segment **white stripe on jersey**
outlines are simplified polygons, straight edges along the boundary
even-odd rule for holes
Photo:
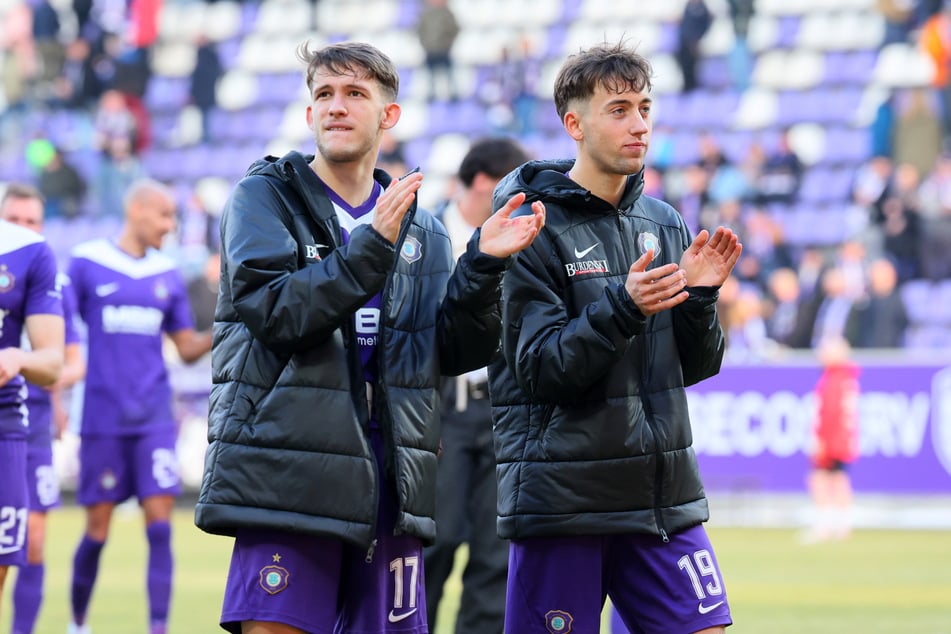
[[[0,255],[13,252],[31,244],[42,242],[45,240],[41,235],[34,231],[9,222],[4,220],[0,219]]]
[[[144,257],[136,258],[122,251],[111,240],[103,238],[83,243],[75,247],[72,252],[72,257],[86,259],[134,279],[146,278],[177,268],[175,260],[156,250],[150,248]]]

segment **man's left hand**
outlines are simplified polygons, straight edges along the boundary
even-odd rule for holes
[[[531,204],[532,214],[512,218],[511,214],[525,202],[526,194],[518,193],[508,200],[506,204],[489,218],[482,226],[479,244],[479,248],[482,253],[501,258],[505,258],[518,252],[529,246],[545,224],[545,205],[540,201],[536,201]]]
[[[721,286],[730,274],[742,251],[742,245],[738,240],[738,236],[731,230],[722,226],[717,228],[712,238],[707,230],[700,231],[692,243],[684,253],[680,262],[680,266],[686,274],[686,283],[688,287],[701,286]]]

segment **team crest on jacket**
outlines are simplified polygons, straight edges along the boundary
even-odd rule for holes
[[[272,564],[262,567],[259,572],[259,584],[262,589],[270,595],[274,595],[279,593],[287,588],[289,581],[289,571],[283,567]]]
[[[552,634],[569,634],[572,630],[573,618],[570,613],[560,610],[551,610],[545,614],[545,624],[548,631]]]
[[[650,232],[643,232],[639,234],[637,241],[639,250],[642,255],[649,250],[653,250],[655,260],[660,255],[661,249],[660,241],[657,236]]]
[[[414,237],[408,235],[405,239],[401,248],[400,254],[403,259],[409,263],[413,263],[419,260],[422,256],[421,245],[420,241]]]

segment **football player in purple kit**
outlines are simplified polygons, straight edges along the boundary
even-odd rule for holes
[[[388,57],[369,44],[346,42],[315,50],[300,47],[310,98],[305,117],[316,138],[317,156],[291,153],[258,161],[236,187],[223,211],[221,226],[222,279],[216,317],[208,452],[195,523],[206,531],[235,537],[220,622],[225,630],[247,634],[427,632],[422,547],[433,540],[441,374],[457,375],[486,365],[498,349],[499,334],[499,280],[512,255],[531,243],[545,219],[540,202],[518,220],[509,216],[525,199],[518,195],[475,232],[455,267],[447,230],[415,202],[423,176],[417,171],[397,180],[375,167],[382,137],[400,118],[397,69]]]
[[[135,495],[144,513],[148,546],[147,583],[151,634],[165,633],[170,600],[173,568],[170,519],[180,482],[176,451],[177,425],[172,412],[172,392],[163,355],[163,333],[168,335],[183,361],[191,364],[211,349],[211,333],[195,332],[184,281],[175,261],[159,251],[165,236],[175,228],[176,208],[173,193],[161,183],[146,179],[135,182],[124,195],[125,221],[117,239],[99,239],[78,245],[72,252],[68,273],[87,332],[88,361],[80,431],[80,472],[77,499],[86,509],[86,529],[74,555],[71,588],[72,632],[89,632],[86,618],[101,553],[108,536],[114,506]]]
[[[504,275],[502,357],[489,368],[499,492],[499,533],[510,542],[505,632],[520,633],[596,632],[607,595],[632,632],[675,634],[722,631],[731,621],[725,585],[703,525],[709,514],[692,442],[685,387],[718,373],[725,344],[715,308],[718,292],[743,250],[734,233],[724,227],[692,237],[681,215],[666,203],[643,194],[643,170],[653,122],[650,63],[624,44],[596,46],[569,57],[556,75],[553,100],[564,127],[577,146],[575,160],[530,161],[504,178],[495,191],[495,207],[518,192],[546,203],[547,226]]]
[[[0,218],[0,484],[0,563],[0,597],[9,566],[22,566],[26,561],[26,543],[29,502],[27,467],[29,412],[25,403],[27,395],[26,381],[42,386],[51,386],[58,380],[63,366],[64,326],[61,291],[58,284],[56,257],[41,235]],[[11,183],[5,190],[0,206],[1,211],[41,200],[34,187]],[[29,347],[20,346],[24,335]]]
[[[19,567],[13,592],[13,609],[12,634],[32,634],[42,602],[45,576],[44,553],[47,512],[60,504],[59,483],[53,467],[52,434],[54,428],[57,437],[65,430],[68,422],[68,405],[62,402],[62,392],[84,377],[85,363],[74,318],[76,310],[75,301],[67,277],[61,274],[58,280],[62,295],[65,330],[64,364],[59,379],[52,385],[44,388],[28,382],[27,409],[30,421],[28,437],[27,472],[30,499],[27,535],[27,559],[25,564]],[[9,196],[0,209],[0,218],[9,222],[42,234],[44,223],[44,210],[43,201],[38,191],[24,190],[20,196]]]

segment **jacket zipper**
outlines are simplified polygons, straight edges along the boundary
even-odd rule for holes
[[[348,350],[347,351],[349,363],[351,368],[360,366],[360,359],[354,330],[348,322],[344,322],[343,329],[346,337]],[[336,249],[341,247],[340,232],[339,224],[332,218],[322,224],[325,232]],[[371,535],[375,536],[376,532],[377,520],[381,482],[375,482],[376,486],[373,492],[374,503],[374,519],[371,525]],[[376,538],[372,537],[364,560],[368,563],[372,563],[374,552],[378,542]],[[366,403],[367,425],[367,433],[369,429],[368,425],[370,416],[372,416],[364,387],[362,400],[358,399],[357,403]],[[370,458],[375,462],[368,434],[366,439],[370,454]]]
[[[663,453],[659,447],[658,434],[653,419],[651,406],[648,397],[646,378],[649,374],[649,353],[647,331],[647,324],[645,321],[645,330],[642,334],[642,351],[644,358],[639,385],[646,422],[654,438],[656,446],[654,453],[656,462],[655,473],[655,498],[653,505],[655,520],[661,537],[664,543],[669,543],[669,537],[665,528],[660,503],[663,479]],[[629,244],[633,242],[634,236],[626,237],[621,211],[618,210],[618,223],[626,256],[633,262],[636,258],[629,248]]]
[[[379,414],[381,428],[384,433],[383,447],[386,452],[387,445],[385,432],[389,429],[392,438],[393,466],[395,472],[397,459],[395,447],[396,442],[394,429],[387,410],[384,416],[386,398],[385,377],[385,348],[384,342],[385,319],[381,319],[377,345],[377,385],[374,391],[374,403],[381,403],[376,409]],[[397,255],[392,268],[386,279],[381,297],[381,315],[388,314],[389,293],[393,276],[398,265],[401,248],[413,219],[416,209],[415,204],[403,219],[397,241],[395,245]],[[369,547],[365,559],[366,563],[371,563],[378,540],[374,538]],[[377,489],[377,508],[382,490],[385,477],[385,473],[381,471]],[[377,528],[378,513],[376,513],[372,529],[375,536]],[[397,500],[398,513],[401,509],[401,502]],[[385,472],[386,461],[384,456],[383,466]]]

